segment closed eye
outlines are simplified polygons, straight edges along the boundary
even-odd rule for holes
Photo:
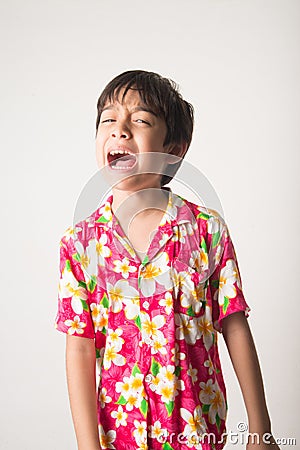
[[[138,119],[134,121],[140,123],[146,123],[144,124],[150,125],[150,123],[142,119]]]
[[[112,119],[106,119],[102,121],[102,123],[109,122],[113,122],[116,120]]]

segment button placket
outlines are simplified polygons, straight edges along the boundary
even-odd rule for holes
[[[145,265],[141,264],[139,267],[138,272],[138,287],[140,290],[141,286],[141,283],[142,275],[146,270],[146,269]]]

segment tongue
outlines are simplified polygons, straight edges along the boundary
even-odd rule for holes
[[[129,167],[129,168],[133,167],[133,166],[135,162],[135,158],[132,156],[123,156],[123,157],[117,160],[116,161],[114,165],[117,167]]]

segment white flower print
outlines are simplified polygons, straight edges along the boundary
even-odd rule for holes
[[[172,280],[170,276],[170,267],[168,266],[169,258],[168,254],[165,252],[161,252],[159,256],[151,263],[145,264],[145,271],[141,273],[140,287],[141,289],[142,295],[146,297],[151,296],[155,293],[156,289],[156,283],[163,285],[166,290],[170,290],[173,284]]]
[[[236,297],[236,289],[234,283],[236,282],[239,289],[241,286],[240,280],[236,264],[233,259],[228,259],[225,266],[221,269],[220,273],[219,282],[219,289],[215,292],[220,306],[224,304],[224,297],[232,298]]]
[[[108,322],[108,313],[107,308],[106,308],[101,304],[92,303],[90,306],[92,318],[94,325],[95,332],[100,331],[100,333],[103,329],[107,328]]]
[[[121,350],[122,346],[124,343],[125,342],[123,338],[119,337],[122,335],[123,331],[121,328],[118,328],[114,330],[110,329],[108,329],[107,341],[107,345],[114,347],[114,349],[118,352]]]
[[[68,332],[69,335],[73,335],[76,331],[77,334],[83,334],[84,332],[84,328],[86,327],[86,323],[80,321],[80,318],[77,314],[72,321],[69,319],[64,321],[65,325],[69,327]]]
[[[207,229],[208,233],[213,235],[219,231],[222,232],[223,219],[222,218],[217,211],[213,210],[208,210],[208,213],[211,214],[213,213],[213,215],[208,218],[207,223]],[[217,218],[216,216],[217,214]]]
[[[172,362],[174,362],[175,366],[179,365],[180,361],[186,359],[186,357],[185,353],[180,352],[180,349],[178,343],[175,343],[175,345],[171,352],[173,355],[171,359]]]
[[[126,360],[124,356],[123,356],[118,353],[121,349],[117,348],[116,349],[114,345],[107,345],[105,348],[104,356],[103,361],[103,366],[105,370],[108,370],[111,366],[112,362],[113,363],[117,366],[122,366],[126,364]]]
[[[118,410],[111,413],[111,416],[116,419],[116,427],[118,428],[120,425],[125,426],[127,425],[127,421],[126,420],[128,416],[128,414],[127,413],[123,411],[123,409],[121,405],[119,405]]]
[[[142,421],[134,420],[134,424],[135,428],[133,432],[133,435],[135,439],[137,444],[140,445],[147,442],[147,425],[146,421]]]
[[[212,375],[212,374],[214,371],[214,366],[210,358],[204,362],[204,366],[208,368],[208,374],[211,375]]]
[[[178,390],[184,390],[185,388],[183,380],[179,380],[175,373],[175,366],[168,365],[167,367],[161,367],[159,372],[156,378],[156,387],[155,392],[161,396],[162,402],[167,403],[172,402],[177,394],[178,396]]]
[[[100,266],[105,266],[105,258],[106,258],[110,257],[112,253],[110,248],[106,245],[108,240],[107,234],[103,233],[102,233],[99,240],[97,241],[96,246],[96,253],[98,257],[98,261],[97,261]]]
[[[118,273],[121,273],[123,278],[128,279],[130,273],[133,273],[137,271],[137,269],[135,266],[131,266],[128,258],[125,257],[121,260],[114,260],[114,262],[115,266],[114,271]]]
[[[155,421],[153,425],[150,426],[150,437],[155,439],[159,442],[163,443],[165,438],[167,437],[168,433],[167,429],[163,428],[161,423],[158,419],[157,421]]]
[[[141,374],[137,372],[134,376],[126,377],[123,378],[123,382],[116,382],[116,392],[120,393],[122,397],[126,400],[126,410],[131,411],[135,408],[139,408],[143,399],[144,389],[143,381],[144,375]]]
[[[97,272],[97,264],[96,243],[96,239],[90,239],[88,244],[86,248],[84,247],[80,241],[76,240],[74,244],[75,245],[80,262],[83,269],[88,276],[89,277],[95,276]]]
[[[200,401],[205,404],[209,405],[208,416],[210,423],[215,424],[216,422],[216,415],[218,414],[219,417],[224,420],[226,416],[226,405],[224,396],[222,392],[219,387],[217,382],[213,383],[213,379],[209,379],[206,384],[204,381],[200,383],[201,390],[200,393]]]
[[[111,221],[112,219],[112,213],[111,206],[109,202],[105,202],[105,203],[102,208],[99,209],[99,215],[101,216],[103,215],[106,221]]]
[[[225,420],[226,416],[226,405],[223,393],[215,383],[215,395],[211,402],[208,414],[209,419],[210,423],[215,424],[216,422],[216,415],[218,414],[219,418]]]
[[[78,281],[75,277],[72,271],[66,266],[62,272],[61,278],[59,282],[58,291],[59,298],[62,299],[71,297],[71,306],[73,310],[76,314],[82,314],[83,310],[82,300],[86,301],[88,297],[87,291],[84,287],[80,286]]]
[[[134,304],[139,306],[139,292],[135,288],[130,285],[128,281],[120,279],[113,285],[107,282],[109,300],[111,304],[111,309],[113,313],[118,313],[123,309],[123,301],[126,306],[125,310],[125,314],[128,319],[134,319],[138,314],[139,308],[133,308]]]
[[[66,241],[64,242],[68,242],[72,237],[73,240],[76,239],[77,233],[81,231],[82,231],[82,227],[78,226],[73,227],[71,226],[67,228],[64,233],[63,238]]]
[[[197,338],[203,338],[204,345],[207,351],[210,349],[213,343],[213,339],[214,333],[211,315],[211,310],[209,306],[206,306],[205,310],[205,314],[204,314],[200,317],[195,319],[197,331]]]
[[[141,319],[142,333],[142,337],[144,342],[152,346],[151,350],[152,354],[159,352],[162,354],[167,354],[167,351],[165,347],[167,341],[163,334],[160,330],[163,326],[165,324],[166,320],[163,315],[158,315],[150,319],[150,317],[147,313],[142,311],[140,315]]]
[[[204,419],[202,415],[201,407],[197,406],[195,409],[193,415],[191,412],[184,408],[180,408],[180,412],[181,416],[187,423],[184,430],[184,435],[188,436],[191,435],[195,436],[195,439],[198,435],[200,437],[202,434],[206,432],[207,428],[207,426]]]
[[[198,379],[197,376],[198,371],[197,369],[192,367],[191,362],[189,365],[189,368],[187,372],[190,377],[191,377],[193,385],[197,380]]]
[[[114,430],[109,430],[106,434],[101,424],[99,424],[99,430],[100,444],[102,449],[116,449],[116,448],[113,444],[116,438],[116,431]]]
[[[205,292],[203,288],[204,285],[202,283],[196,286],[192,281],[190,276],[187,272],[183,272],[186,274],[182,276],[182,287],[181,285],[182,294],[180,297],[180,302],[183,307],[187,308],[192,307],[192,309],[195,313],[199,313],[202,306],[202,302],[205,298]]]
[[[198,337],[197,327],[196,324],[195,319],[189,317],[183,314],[175,314],[175,324],[177,325],[176,330],[176,338],[180,340],[184,340],[189,344],[194,345]]]
[[[200,382],[201,391],[200,392],[200,401],[204,404],[210,404],[215,395],[214,388],[214,384],[212,379],[209,379],[206,383],[204,382]]]
[[[110,403],[112,401],[112,397],[108,396],[107,393],[107,389],[104,387],[102,387],[100,392],[99,395],[99,400],[101,408],[104,408],[106,403]]]
[[[170,315],[173,309],[173,297],[171,293],[170,292],[166,292],[164,298],[160,299],[159,301],[159,305],[165,307],[166,314]]]

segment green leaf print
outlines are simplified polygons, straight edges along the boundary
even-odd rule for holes
[[[218,230],[217,232],[213,234],[212,242],[212,246],[213,248],[217,246],[220,241],[220,233]]]
[[[160,363],[158,362],[153,358],[152,357],[151,372],[151,373],[156,377],[159,372],[159,371],[161,367]]]
[[[162,449],[165,450],[174,450],[172,446],[167,442],[163,444]]]
[[[66,269],[69,271],[71,271],[71,267],[70,260],[66,260],[65,265]]]
[[[79,253],[78,252],[72,255],[73,259],[79,262],[81,261],[81,258]]]
[[[195,314],[191,305],[187,310],[187,314],[190,316],[195,316]]]
[[[101,303],[103,307],[108,308],[109,306],[109,302],[107,297],[106,294],[104,294],[101,300],[100,305]]]
[[[209,412],[210,405],[209,404],[207,405],[203,404],[202,407],[202,411],[205,415],[206,414]]]
[[[208,220],[210,216],[209,215],[202,212],[200,213],[196,216],[196,218],[200,218],[206,220]]]
[[[227,310],[229,303],[229,298],[226,296],[224,296],[223,312],[225,314]]]
[[[138,287],[141,288],[141,280],[142,278],[141,274],[138,278]]]
[[[140,409],[144,416],[146,417],[148,408],[148,403],[144,397],[141,403]]]
[[[140,330],[142,329],[141,320],[140,316],[138,315],[134,321],[137,326],[139,329]]]
[[[177,366],[176,365],[175,370],[174,372],[177,377],[180,375],[182,368],[183,367]]]
[[[220,280],[212,279],[211,283],[213,288],[218,289],[219,287],[219,281]]]
[[[89,311],[89,308],[86,301],[81,299],[80,299],[84,310],[87,311]]]
[[[167,408],[168,416],[172,416],[171,415],[174,409],[174,405],[175,405],[174,401],[170,401],[170,402],[165,404],[166,410]]]
[[[145,265],[149,262],[149,258],[147,254],[142,262],[143,265]]]
[[[104,215],[101,216],[94,222],[99,223],[107,223],[109,220],[104,217]]]
[[[137,374],[141,374],[141,372],[137,365],[138,364],[135,364],[132,370],[132,376],[135,376]]]
[[[101,357],[100,354],[100,349],[96,348],[96,357],[97,359]]]
[[[92,293],[94,292],[96,285],[97,284],[96,277],[93,275],[90,280],[87,286],[88,290]]]
[[[116,403],[117,404],[124,405],[128,402],[127,401],[121,394],[119,398]]]
[[[216,414],[216,424],[218,431],[220,431],[220,427],[221,421],[220,416],[219,418],[218,414]]]
[[[79,286],[85,288],[86,290],[87,287],[85,282],[83,281],[79,281],[78,284]]]
[[[205,237],[202,237],[200,247],[201,245],[201,247],[205,252],[206,254],[207,252],[207,247],[206,242],[204,238]]]

